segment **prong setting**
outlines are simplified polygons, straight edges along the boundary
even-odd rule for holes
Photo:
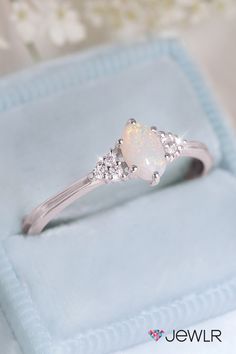
[[[161,138],[164,138],[165,136],[165,132],[163,131],[159,131],[158,133]]]
[[[130,118],[127,123],[128,124],[136,125],[135,124],[137,123],[135,119],[134,118]]]
[[[136,178],[137,177],[138,167],[136,165],[132,165],[129,169],[129,174],[130,178]]]
[[[137,172],[138,168],[136,165],[132,165],[130,169],[130,173],[133,174],[135,174]]]
[[[179,136],[175,135],[170,132],[164,133],[166,132],[161,131],[160,133],[159,131],[159,135],[165,151],[165,157],[167,162],[171,162],[173,161],[180,156],[185,144],[185,141],[180,138]]]
[[[160,176],[158,172],[156,172],[158,171],[154,172],[152,176],[152,180],[150,184],[152,187],[157,185],[160,181]]]
[[[118,138],[117,145],[120,146],[123,144],[123,139],[121,137],[119,140]]]
[[[152,132],[157,133],[157,127],[155,126],[151,126],[151,128],[150,128]]]
[[[126,174],[122,174],[121,177],[121,181],[124,181],[122,182],[127,181],[128,177]]]

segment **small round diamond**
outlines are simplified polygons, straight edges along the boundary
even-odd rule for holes
[[[164,147],[165,152],[168,159],[168,160],[172,161],[179,156],[179,154],[183,147],[181,138],[170,133],[163,133],[162,131],[161,137],[161,141]]]
[[[127,166],[125,162],[121,160],[121,156],[120,151],[118,148],[114,148],[116,149],[112,150],[102,158],[98,160],[98,161],[93,171],[93,177],[96,179],[104,180],[106,182],[118,181],[122,180],[127,176],[128,172]]]

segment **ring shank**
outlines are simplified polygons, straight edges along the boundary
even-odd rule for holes
[[[99,186],[104,182],[96,180],[92,180],[87,177],[84,177],[71,185],[62,192],[47,200],[34,209],[23,221],[22,231],[26,234],[36,234],[40,233],[49,222],[55,217],[64,209],[78,199],[84,195],[88,193]]]
[[[199,142],[193,141],[187,141],[185,147],[181,153],[181,157],[183,156],[192,158],[197,160],[201,162],[203,167],[202,172],[201,174],[204,175],[208,174],[208,173],[211,169],[213,165],[213,159],[209,152],[209,151],[205,144]]]
[[[103,180],[97,180],[91,179],[86,176],[71,185],[62,192],[47,200],[34,209],[29,215],[24,218],[23,223],[22,229],[25,234],[39,234],[50,221],[58,215],[61,211],[81,197],[89,192],[105,183]],[[187,141],[185,146],[181,153],[180,157],[184,156],[193,158],[201,161],[203,166],[202,175],[207,174],[212,167],[213,163],[213,160],[207,148],[204,144],[198,142],[192,141]]]

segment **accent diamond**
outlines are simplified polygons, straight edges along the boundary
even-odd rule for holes
[[[103,157],[99,159],[93,171],[93,177],[94,179],[103,180],[107,183],[112,182],[121,181],[126,179],[129,173],[129,170],[127,165],[124,161],[119,147],[116,147]]]
[[[180,156],[179,155],[180,153],[183,148],[184,142],[181,138],[171,133],[167,133],[161,132],[161,141],[164,147],[165,152],[166,154],[166,158],[171,161]]]

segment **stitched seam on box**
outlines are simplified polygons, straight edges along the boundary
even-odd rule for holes
[[[7,318],[8,322],[11,323],[11,318],[9,318],[10,313],[8,313],[8,303],[13,307],[9,310],[16,315],[15,324],[18,322],[24,331],[34,353],[50,353],[52,348],[52,343],[50,335],[46,328],[42,324],[40,316],[34,304],[27,287],[23,287],[15,272],[4,247],[3,242],[1,242],[0,249],[0,301],[2,304],[2,309]],[[19,344],[23,347],[21,340]],[[34,336],[36,332],[38,336]],[[15,333],[15,328],[12,329]]]
[[[234,307],[236,303],[235,291],[236,293],[236,277],[216,287],[209,288],[204,292],[185,295],[182,299],[178,299],[174,301],[169,305],[154,307],[149,310],[144,310],[138,315],[122,321],[118,321],[108,326],[89,331],[83,334],[80,334],[73,339],[69,339],[57,343],[65,348],[70,346],[80,349],[82,342],[84,346],[87,341],[87,345],[89,348],[89,343],[93,342],[92,352],[97,353],[102,344],[107,353],[111,351],[115,343],[121,343],[121,337],[123,334],[123,341],[122,346],[127,347],[133,344],[133,339],[136,335],[136,331],[142,327],[144,336],[140,342],[148,340],[147,332],[150,328],[154,327],[159,323],[165,324],[164,328],[167,333],[172,329],[169,324],[172,322],[173,317],[178,321],[180,318],[182,322],[191,323],[191,318],[194,313],[199,313],[200,319],[208,319],[213,312],[214,315],[222,313],[226,302],[234,302]],[[80,352],[85,354],[86,352]],[[119,349],[117,345],[117,350]]]
[[[70,72],[62,70],[60,73],[53,74],[50,78],[35,79],[32,85],[25,87],[15,87],[10,94],[1,93],[0,106],[0,111],[4,112],[9,108],[13,108],[25,103],[34,101],[36,98],[45,97],[51,94],[59,93],[65,90],[84,83],[97,79],[106,77],[106,75],[114,74],[131,66],[168,54],[178,63],[182,70],[191,82],[206,115],[211,123],[220,143],[224,158],[226,162],[226,167],[236,174],[236,159],[234,158],[236,150],[236,145],[234,137],[223,120],[213,99],[203,81],[200,74],[189,58],[185,50],[173,39],[168,41],[162,41],[139,45],[129,48],[124,48],[121,52],[117,51],[110,53],[104,53],[97,56],[97,58],[90,58],[79,64],[79,68],[75,65]],[[79,69],[80,74],[78,74],[76,69]]]
[[[224,312],[225,303],[232,303],[236,304],[236,277],[218,286],[208,289],[204,292],[198,294],[194,293],[185,296],[181,299],[175,300],[169,305],[158,307],[154,307],[149,310],[144,310],[138,315],[125,320],[115,322],[111,325],[89,331],[74,338],[66,340],[53,344],[49,332],[43,324],[37,309],[35,307],[28,291],[23,288],[9,259],[2,243],[0,249],[0,286],[5,293],[8,303],[10,300],[14,312],[27,337],[31,344],[33,352],[38,354],[47,353],[54,353],[54,350],[59,349],[64,353],[74,353],[74,349],[75,351],[82,354],[89,353],[100,353],[101,348],[105,352],[111,352],[116,343],[118,351],[120,346],[124,347],[132,345],[137,330],[143,327],[144,338],[139,338],[143,341],[148,341],[147,330],[158,323],[166,323],[165,330],[168,331],[172,329],[168,325],[173,317],[180,319],[186,323],[191,322],[191,317],[194,312],[199,314],[199,318],[206,319],[211,315],[211,312],[215,314]],[[0,292],[0,300],[4,305],[3,292]],[[7,310],[3,307],[3,311],[7,314]],[[234,308],[232,305],[229,309]]]
[[[0,113],[12,108],[16,108],[21,105],[33,101],[37,98],[41,98],[60,93],[67,89],[102,78],[121,71],[122,69],[126,69],[130,66],[136,65],[150,60],[158,54],[163,55],[168,52],[170,42],[165,41],[161,42],[146,43],[141,45],[137,45],[130,48],[126,47],[120,50],[116,49],[114,52],[98,54],[95,58],[84,59],[83,61],[74,65],[71,69],[67,66],[66,71],[62,69],[60,72],[52,73],[50,77],[47,76],[42,78],[35,78],[33,82],[24,87],[15,85],[15,87],[9,93],[4,95],[4,89],[0,87],[1,92],[0,107]]]

